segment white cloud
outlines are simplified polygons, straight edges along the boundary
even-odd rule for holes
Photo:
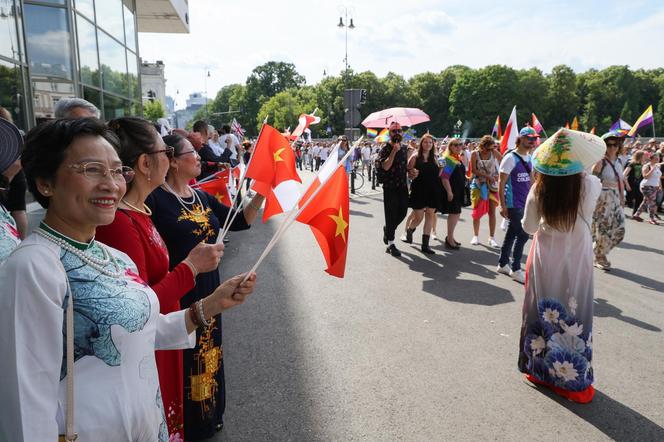
[[[356,28],[348,31],[348,56],[351,67],[356,71],[371,70],[381,77],[391,70],[408,77],[423,71],[438,71],[456,63],[478,68],[489,64],[504,64],[518,68],[538,67],[547,73],[556,64],[568,64],[578,71],[616,64],[628,64],[635,68],[664,66],[664,52],[656,50],[658,42],[664,41],[664,11],[643,12],[643,17],[631,16],[628,22],[618,14],[624,7],[624,1],[576,2],[569,0],[543,0],[535,6],[522,0],[489,1],[427,0],[358,0],[349,5]],[[206,81],[210,97],[225,84],[244,82],[254,67],[271,60],[293,62],[310,85],[319,82],[324,72],[335,75],[343,70],[345,39],[344,30],[336,27],[342,12],[337,2],[283,0],[279,2],[268,0],[222,2],[210,0],[197,0],[189,3],[191,34],[140,34],[140,53],[146,61],[162,60],[166,63],[167,93],[175,97],[179,89],[178,105],[183,105],[188,93],[204,90]],[[206,78],[207,69],[212,77]]]

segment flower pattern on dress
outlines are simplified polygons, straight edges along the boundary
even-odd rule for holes
[[[584,330],[584,326],[556,299],[546,298],[538,301],[538,320],[528,326],[523,345],[523,351],[527,356],[528,360],[526,366],[529,373],[544,382],[572,391],[582,391],[593,383],[593,372],[591,363],[592,355],[592,341],[591,332]]]

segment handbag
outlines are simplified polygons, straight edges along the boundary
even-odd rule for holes
[[[74,397],[73,390],[74,386],[73,382],[74,370],[74,331],[73,308],[73,297],[64,265],[62,268],[65,272],[67,292],[66,323],[66,383],[67,381],[66,395],[65,434],[58,437],[58,442],[72,442],[76,440],[78,435],[74,431]]]

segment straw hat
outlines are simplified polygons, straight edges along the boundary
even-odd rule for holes
[[[576,174],[591,166],[604,157],[606,149],[606,143],[597,136],[588,133],[562,128],[540,145],[533,154],[532,161],[535,169],[539,172],[546,175],[565,176]]]
[[[10,166],[19,158],[23,144],[23,138],[20,133],[18,128],[10,122],[0,117],[0,173],[4,172]]]

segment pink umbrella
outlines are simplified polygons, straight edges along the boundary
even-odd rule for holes
[[[426,113],[419,109],[415,108],[411,108],[395,107],[372,113],[362,121],[362,125],[368,128],[385,128],[389,127],[389,124],[396,121],[403,126],[413,126],[420,123],[430,121],[430,117]]]

